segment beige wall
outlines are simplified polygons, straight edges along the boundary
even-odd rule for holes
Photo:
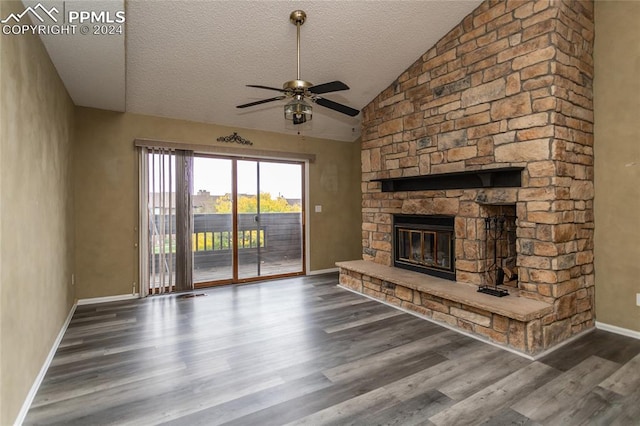
[[[600,322],[640,332],[640,307],[636,306],[636,293],[640,293],[640,185],[640,71],[640,2],[614,1],[597,1],[595,5],[596,16],[595,69],[595,217],[596,319]]]
[[[2,37],[0,64],[1,73],[0,190],[0,232],[2,236],[0,246],[1,320],[0,351],[0,424],[7,425],[14,421],[73,304],[75,291],[71,284],[73,241],[71,159],[71,145],[73,126],[73,105],[38,37],[26,35]],[[4,2],[0,2],[0,16],[22,11],[25,7],[19,2]]]
[[[333,268],[336,261],[358,258],[360,251],[360,224],[359,165],[359,144],[286,135],[126,113],[118,113],[86,108],[76,108],[76,135],[74,151],[75,178],[76,250],[77,298],[88,298],[132,293],[134,282],[138,282],[137,230],[138,210],[137,199],[138,195],[137,153],[132,144],[135,138],[147,138],[208,145],[229,146],[215,141],[218,136],[226,136],[235,131],[255,144],[249,148],[317,154],[316,162],[311,164],[309,184],[311,271]],[[314,213],[314,205],[322,205],[322,213]]]

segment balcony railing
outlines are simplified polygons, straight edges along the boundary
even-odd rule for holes
[[[261,260],[266,262],[290,259],[298,259],[302,257],[302,238],[301,213],[296,211],[291,213],[264,213],[260,215],[245,213],[238,215],[238,233],[237,237],[240,261],[256,255],[259,247]],[[194,214],[193,246],[194,264],[198,267],[215,267],[228,264],[233,244],[232,214]],[[165,261],[174,263],[175,241],[175,216],[165,215],[155,215],[150,218],[151,255],[156,257],[157,263],[164,244]],[[160,236],[161,232],[164,226],[164,241]]]

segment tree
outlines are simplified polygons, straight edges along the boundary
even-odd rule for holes
[[[296,203],[292,205],[282,196],[273,199],[270,193],[266,192],[260,192],[260,212],[263,213],[301,212],[301,205]],[[254,195],[240,195],[238,201],[238,213],[253,213],[257,211],[257,197]],[[232,204],[230,193],[220,197],[216,200],[215,209],[215,213],[231,213]]]

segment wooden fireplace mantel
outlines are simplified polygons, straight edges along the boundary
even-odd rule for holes
[[[432,190],[458,189],[491,188],[521,187],[521,173],[524,167],[505,167],[499,168],[447,173],[383,179],[373,179],[372,182],[382,182],[381,192],[413,191]]]

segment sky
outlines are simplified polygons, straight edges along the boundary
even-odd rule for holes
[[[260,163],[260,192],[270,192],[273,198],[281,195],[287,198],[302,199],[302,166],[298,164],[290,164],[262,161]],[[231,192],[231,160],[199,157],[194,157],[194,191],[197,195],[199,190],[207,190],[213,195],[223,195]],[[238,193],[255,194],[257,185],[257,161],[238,160]]]
[[[290,164],[261,160],[259,165],[260,169],[260,192],[269,192],[273,198],[280,196],[292,199],[302,199],[302,173],[303,169],[301,164]],[[228,159],[201,157],[194,157],[194,168],[193,172],[194,178],[193,188],[195,195],[201,190],[206,190],[212,195],[224,195],[231,192],[232,178],[231,171],[232,161]],[[166,192],[169,188],[169,168],[171,168],[171,181],[175,182],[175,168],[169,156],[164,156],[164,167],[160,155],[153,155],[149,164],[150,186],[150,192]],[[257,162],[248,160],[238,160],[238,193],[243,194],[257,194]],[[165,184],[163,189],[160,185],[160,178],[161,170],[165,170]]]

